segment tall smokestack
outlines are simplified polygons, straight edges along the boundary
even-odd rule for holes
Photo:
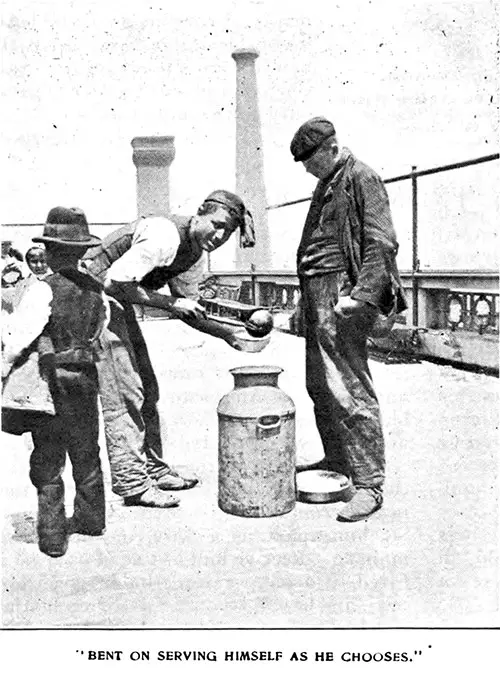
[[[258,271],[270,269],[271,257],[269,233],[266,207],[267,203],[264,177],[263,146],[258,101],[255,61],[259,54],[255,48],[241,48],[234,51],[232,56],[236,63],[236,192],[244,201],[254,218],[256,235],[256,247],[248,250],[238,249],[236,255],[236,270],[248,270],[253,263]]]

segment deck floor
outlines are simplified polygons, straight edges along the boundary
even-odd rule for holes
[[[110,490],[108,458],[102,449],[107,483],[108,526],[104,538],[72,537],[67,555],[53,560],[38,552],[35,529],[36,494],[28,479],[29,452],[26,439],[2,435],[3,468],[1,477],[3,534],[2,553],[2,622],[4,627],[442,627],[498,626],[498,382],[495,378],[428,363],[388,365],[374,361],[371,366],[383,412],[387,446],[387,479],[384,508],[365,523],[343,524],[335,521],[340,504],[318,505],[299,504],[287,515],[262,520],[228,516],[217,507],[217,402],[232,386],[231,367],[249,364],[276,364],[284,369],[279,385],[294,399],[297,409],[297,449],[299,462],[310,462],[323,456],[304,384],[304,342],[293,335],[275,332],[268,348],[260,354],[237,353],[220,341],[202,335],[175,321],[150,320],[142,324],[161,385],[161,408],[169,434],[166,443],[169,462],[197,472],[202,486],[181,494],[181,506],[173,510],[126,508]],[[68,498],[72,495],[71,478],[66,474]]]

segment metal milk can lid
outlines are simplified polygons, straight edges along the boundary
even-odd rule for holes
[[[235,387],[220,400],[217,410],[219,414],[231,417],[251,419],[264,415],[276,415],[283,416],[295,412],[295,406],[292,399],[278,387],[278,375],[284,371],[280,366],[262,365],[260,366],[248,366],[235,368],[230,370],[235,382]]]

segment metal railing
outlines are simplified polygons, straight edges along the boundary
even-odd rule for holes
[[[423,299],[421,318],[417,323],[412,319],[411,324],[422,328],[442,329],[497,335],[499,330],[499,293],[498,289],[499,273],[493,270],[432,270],[416,272]],[[220,288],[237,288],[240,293],[239,297],[241,301],[265,306],[273,311],[292,312],[296,305],[299,295],[299,280],[295,272],[290,270],[272,271],[215,271],[211,277],[213,282],[218,284]],[[415,275],[410,271],[401,271],[403,287],[409,291]],[[398,321],[406,324],[407,320],[403,314]]]
[[[412,269],[401,273],[404,285],[412,291],[412,324],[419,325],[419,289],[424,291],[425,326],[448,327],[452,329],[478,330],[481,334],[491,332],[498,333],[498,272],[473,270],[461,271],[420,270],[418,250],[418,178],[493,161],[500,159],[500,154],[496,153],[468,160],[421,170],[412,165],[412,172],[385,179],[386,184],[410,180],[412,185]],[[209,266],[209,273],[224,280],[231,278],[243,284],[250,303],[261,303],[290,310],[298,299],[298,279],[293,271],[260,270],[251,265],[250,271],[211,271]],[[267,206],[268,210],[276,209],[311,201],[311,196]],[[13,223],[1,225],[8,228],[42,227],[42,223]],[[93,228],[119,227],[122,223],[93,223]]]

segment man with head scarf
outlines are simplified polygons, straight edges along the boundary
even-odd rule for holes
[[[306,170],[318,179],[297,253],[297,266],[301,289],[301,310],[306,340],[306,380],[308,392],[313,402],[317,425],[326,457],[317,466],[350,475],[354,486],[354,495],[337,516],[338,520],[347,522],[365,519],[382,507],[385,472],[384,442],[379,407],[368,365],[367,340],[381,316],[395,315],[406,308],[396,263],[397,244],[387,193],[382,180],[373,170],[361,162],[347,149],[339,145],[333,124],[325,117],[316,117],[304,123],[295,134],[290,147],[294,160],[303,164]]]
[[[238,230],[242,248],[255,245],[252,218],[239,196],[224,190],[211,192],[200,206],[195,216],[142,217],[107,236],[99,247],[88,252],[83,263],[89,274],[101,282],[110,298],[111,314],[109,326],[102,341],[103,356],[99,365],[100,391],[113,491],[124,498],[125,504],[154,507],[173,507],[180,501],[164,491],[193,488],[198,482],[197,478],[183,477],[164,461],[157,404],[159,397],[159,388],[150,360],[145,341],[135,315],[133,304],[161,308],[198,330],[224,340],[234,348],[238,348],[233,328],[207,319],[204,308],[196,301],[203,270],[203,254],[218,249]],[[168,287],[170,295],[161,291]]]

